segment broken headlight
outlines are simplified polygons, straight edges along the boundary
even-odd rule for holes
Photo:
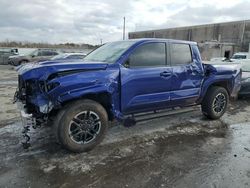
[[[48,83],[44,82],[40,82],[39,87],[40,85],[40,89],[44,92],[48,92],[52,90],[58,86],[61,85],[57,82],[54,82],[46,84]]]
[[[47,91],[51,91],[52,90],[61,84],[57,83],[59,82],[55,82],[47,84]]]

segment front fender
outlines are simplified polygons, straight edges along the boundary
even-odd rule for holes
[[[120,112],[120,107],[119,76],[119,69],[107,69],[104,71],[102,70],[98,71],[94,71],[75,73],[74,74],[56,78],[48,82],[48,84],[55,82],[60,84],[51,91],[47,92],[51,100],[55,102],[56,101],[62,104],[68,101],[77,99],[82,98],[87,95],[94,95],[102,93],[105,93],[111,96],[111,101],[112,110],[115,114]]]
[[[106,93],[107,93],[111,95],[114,93],[111,91],[115,89],[113,88],[108,86],[95,84],[95,85],[90,86],[88,87],[84,87],[76,89],[73,89],[69,91],[65,92],[58,96],[57,100],[61,103],[63,103],[67,101],[72,100],[79,98],[82,98],[80,97],[93,94]]]

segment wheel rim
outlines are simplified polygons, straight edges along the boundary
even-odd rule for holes
[[[68,132],[70,137],[72,141],[78,144],[85,144],[89,143],[94,140],[99,133],[101,128],[101,121],[99,117],[95,112],[91,111],[83,111],[74,116],[74,118],[70,121],[69,126]]]
[[[226,102],[226,96],[222,93],[218,93],[220,94],[217,94],[213,102],[213,111],[218,114],[219,113],[223,112],[224,108],[225,110]]]

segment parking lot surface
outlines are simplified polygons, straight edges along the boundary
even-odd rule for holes
[[[50,127],[39,128],[32,131],[31,140],[32,147],[25,151],[20,144],[22,127],[20,121],[18,112],[12,100],[17,84],[17,73],[8,66],[0,66],[0,73],[0,167],[0,187],[106,187],[110,188],[127,187],[193,187],[250,187],[250,115],[250,100],[246,99],[231,102],[227,112],[220,120],[210,121],[201,115],[199,108],[194,108],[182,113],[140,123],[133,127],[127,128],[117,124],[110,126],[108,133],[102,143],[90,152],[78,154],[71,153],[63,149],[55,140]]]

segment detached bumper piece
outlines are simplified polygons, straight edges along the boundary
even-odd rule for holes
[[[23,128],[22,132],[24,140],[23,139],[22,144],[24,148],[24,149],[28,149],[31,146],[30,141],[30,134],[29,134],[31,127],[36,128],[36,119],[31,115],[33,114],[28,114],[25,109],[23,104],[19,102],[17,104],[18,108],[20,111],[21,119],[23,127]]]

